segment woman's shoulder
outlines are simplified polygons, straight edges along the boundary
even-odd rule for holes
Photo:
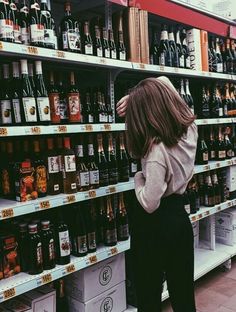
[[[166,148],[162,141],[159,143],[153,143],[152,147],[150,151],[146,157],[145,156],[145,161],[148,162],[155,161],[159,163],[164,165],[165,163],[165,156],[167,152],[166,153]]]

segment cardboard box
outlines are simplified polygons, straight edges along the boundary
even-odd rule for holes
[[[3,303],[3,306],[5,310],[1,310],[0,308],[0,312],[3,311],[21,312],[33,312],[33,311],[30,306],[24,303],[19,299],[21,298],[15,298]]]
[[[83,270],[74,273],[66,277],[65,287],[67,295],[72,297],[79,301],[84,302],[89,300],[109,289],[114,286],[125,280],[125,257],[124,252],[115,256],[105,260]]]
[[[141,61],[142,63],[149,64],[149,56],[150,52],[149,47],[149,43],[148,24],[148,12],[143,10],[139,10],[139,16],[140,34],[140,45]]]
[[[235,165],[227,168],[226,175],[226,184],[230,194],[230,198],[235,198],[236,192],[236,165]]]
[[[33,290],[21,296],[20,295],[20,300],[26,304],[30,306],[33,312],[56,312],[56,291],[48,286],[43,286],[43,287],[36,289],[38,290]]]
[[[208,32],[203,30],[200,31],[201,45],[201,51],[202,67],[202,71],[206,71],[209,72],[209,66],[208,49]]]
[[[217,242],[224,243],[222,244],[232,245],[236,243],[236,207],[231,208],[224,211],[216,214],[215,219],[216,217],[216,236]],[[221,238],[224,237],[224,239]]]
[[[211,250],[215,250],[215,216],[213,215],[199,221],[199,247],[202,248]]]
[[[216,229],[216,242],[226,245],[232,246],[234,245],[234,241],[233,232],[234,231],[223,228],[219,227],[217,228]]]
[[[75,299],[71,297],[68,297],[69,311],[72,312],[99,312],[97,311],[104,312],[121,312],[125,311],[127,307],[126,304],[126,297],[125,282],[123,282],[106,291],[92,299],[84,303],[80,302]]]
[[[202,61],[200,55],[201,57],[201,45],[200,34],[200,30],[198,29],[192,28],[194,29],[187,30],[187,43],[189,48],[190,58],[190,63],[191,69],[201,71],[202,69]]]

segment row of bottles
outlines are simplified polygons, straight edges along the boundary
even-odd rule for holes
[[[55,212],[50,212],[33,216],[33,220],[31,216],[4,223],[2,224],[2,238],[10,235],[14,237],[16,242],[16,260],[21,269],[17,271],[27,272],[32,275],[41,273],[44,270],[49,270],[54,268],[57,264],[61,265],[70,263],[72,255],[76,257],[82,257],[90,253],[96,252],[98,245],[112,246],[116,245],[118,241],[123,241],[129,239],[129,228],[127,211],[123,193],[121,193],[117,196],[109,196],[96,200],[91,200],[82,204],[68,206],[66,215],[61,208]],[[0,262],[3,260],[6,255],[0,254]],[[3,274],[3,278],[8,278],[11,274],[7,276]]]
[[[72,137],[73,143],[69,137],[58,137],[55,139],[49,137],[45,141],[34,139],[30,146],[27,139],[23,141],[23,151],[19,140],[14,141],[14,149],[12,141],[1,141],[1,150],[2,160],[0,168],[1,170],[1,196],[20,201],[27,201],[48,195],[55,195],[61,193],[70,194],[91,189],[95,189],[99,187],[117,184],[119,182],[128,182],[130,176],[134,176],[138,169],[138,165],[136,161],[129,159],[126,151],[124,139],[124,132],[117,135],[110,133],[107,135],[97,134],[95,138],[92,134],[85,136],[76,136]]]
[[[221,169],[216,171],[210,171],[206,173],[202,173],[194,176],[189,183],[187,188],[184,194],[184,199],[185,209],[188,214],[193,214],[199,211],[200,207],[211,207],[218,204],[224,202],[229,199],[229,192],[226,186],[226,169]]]

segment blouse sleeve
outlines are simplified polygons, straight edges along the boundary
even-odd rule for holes
[[[141,171],[137,172],[135,176],[135,190],[136,196],[139,202],[142,206],[148,213],[152,213],[159,207],[161,199],[165,192],[167,188],[166,175],[166,167],[159,163],[155,161],[148,161],[146,164],[146,180]]]

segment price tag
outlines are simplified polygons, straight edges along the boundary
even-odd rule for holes
[[[231,207],[232,206],[232,202],[228,202],[227,205],[227,207]]]
[[[115,255],[118,254],[118,250],[117,247],[114,247],[110,249],[111,253],[111,255]]]
[[[202,219],[203,217],[202,213],[201,215],[200,213],[198,216],[198,219]]]
[[[177,73],[179,73],[179,68],[174,68],[174,71]]]
[[[109,186],[109,193],[116,193],[116,187],[115,186],[111,186],[110,188]]]
[[[14,217],[14,212],[13,208],[9,208],[7,209],[3,209],[2,212],[2,216],[3,220],[5,218],[10,218]]]
[[[203,168],[204,171],[206,171],[210,170],[210,165],[205,165]]]
[[[217,168],[220,168],[221,164],[219,162],[215,164],[216,169]]]
[[[59,133],[67,133],[67,126],[65,125],[59,125],[58,128],[57,127]]]
[[[197,220],[196,216],[192,216],[191,219],[192,222],[198,221]]]
[[[165,68],[162,64],[160,67],[160,71],[165,71]]]
[[[6,289],[3,293],[3,296],[4,300],[7,300],[15,296],[16,296],[16,292],[15,288],[11,288],[7,290]]]
[[[217,209],[217,211],[221,211],[221,206],[218,206]]]
[[[93,130],[93,125],[89,124],[86,124],[85,127],[85,131],[90,132],[94,131]]]
[[[7,136],[8,134],[8,129],[6,128],[0,128],[0,136]]]
[[[228,166],[232,165],[232,161],[231,160],[227,160],[227,165],[230,165]]]
[[[140,70],[141,69],[145,69],[145,64],[141,63],[139,65]]]
[[[207,119],[203,119],[202,122],[202,124],[208,124],[208,120]]]
[[[39,206],[40,204],[40,209],[47,209],[51,207],[50,202],[51,201],[48,200],[40,202],[40,203]]]
[[[60,58],[65,58],[65,52],[61,51],[56,51],[56,56]]]
[[[97,261],[97,256],[95,255],[91,256],[89,258],[89,264],[95,264]]]
[[[0,40],[0,48],[2,51],[3,47],[3,44]]]
[[[104,130],[107,131],[111,131],[111,124],[104,124]]]
[[[67,266],[66,269],[66,273],[70,274],[71,273],[75,272],[75,268],[74,264],[71,264]]]
[[[31,133],[37,135],[41,134],[41,128],[37,126],[33,127],[31,127]]]
[[[97,194],[95,190],[91,190],[87,193],[89,194],[89,198],[93,198],[97,196]]]
[[[209,216],[210,214],[209,210],[208,212],[207,210],[205,213],[205,216]]]
[[[76,201],[75,195],[68,195],[67,198],[67,203],[72,203]]]
[[[51,273],[49,273],[42,276],[42,284],[46,284],[51,282],[52,281],[52,277]]]
[[[38,48],[36,47],[31,46],[27,47],[27,49],[29,54],[38,55]]]
[[[106,64],[106,59],[104,58],[100,58],[100,63],[102,64]]]

